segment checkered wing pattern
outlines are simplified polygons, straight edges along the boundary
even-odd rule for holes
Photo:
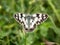
[[[23,24],[25,31],[33,31],[36,27],[36,25],[38,25],[46,20],[48,16],[45,14],[40,13],[38,14],[29,15],[27,14],[18,13],[14,15],[14,17],[16,20],[18,22],[22,24]]]

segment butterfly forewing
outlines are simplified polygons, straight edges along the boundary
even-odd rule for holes
[[[43,14],[39,13],[41,14],[36,14],[38,18],[37,23],[38,25],[47,19],[47,15],[45,14]]]
[[[39,13],[39,14],[27,15],[29,14],[25,15],[27,14],[18,13],[14,15],[14,17],[19,23],[23,23],[24,27],[25,30],[28,31],[33,31],[36,27],[36,25],[38,25],[47,19],[48,16],[45,14]]]

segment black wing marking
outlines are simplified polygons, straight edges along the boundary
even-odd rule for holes
[[[23,22],[25,15],[26,14],[18,13],[14,15],[14,19],[15,18],[17,22],[23,23]]]
[[[42,22],[46,20],[48,16],[46,15],[48,14],[44,14],[40,13],[38,14],[34,14],[31,16],[35,17],[34,23],[38,25]]]
[[[40,23],[45,21],[47,18],[48,17],[47,14],[45,14],[39,13],[41,14],[36,14],[38,18],[37,23],[37,24],[41,24]]]

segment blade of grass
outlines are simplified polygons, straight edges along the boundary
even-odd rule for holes
[[[24,0],[20,0],[21,8],[21,13],[24,13],[25,9],[24,8]]]
[[[54,13],[55,13],[57,18],[59,21],[60,23],[60,17],[57,10],[53,4],[51,0],[47,0],[48,2],[48,3],[52,9]]]
[[[52,29],[53,28],[55,32],[55,33],[59,35],[60,33],[59,29],[60,30],[58,27],[57,28],[51,16],[49,16],[50,19],[53,25]]]

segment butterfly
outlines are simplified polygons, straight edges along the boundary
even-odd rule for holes
[[[23,24],[24,30],[27,31],[33,31],[36,27],[36,25],[38,25],[43,22],[49,17],[47,16],[49,15],[40,13],[38,14],[33,14],[31,15],[29,14],[18,13],[14,14],[14,16],[15,20],[21,24]]]

